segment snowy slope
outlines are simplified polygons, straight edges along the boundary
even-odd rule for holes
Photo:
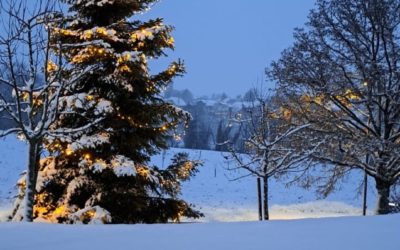
[[[260,222],[182,224],[156,225],[107,225],[103,226],[89,225],[63,225],[11,223],[0,224],[0,249],[5,250],[23,249],[58,250],[83,249],[110,250],[136,249],[145,250],[155,249],[172,250],[263,250],[267,249],[280,250],[398,250],[400,246],[400,240],[398,236],[400,227],[400,216],[396,215],[386,216],[352,217]]]
[[[15,192],[14,187],[18,179],[20,174],[25,170],[26,165],[27,153],[25,143],[20,141],[14,136],[9,136],[5,138],[0,138],[0,206],[9,203],[12,197]]]
[[[226,161],[222,152],[198,150],[172,149],[162,154],[153,158],[153,162],[160,166],[167,166],[172,155],[177,152],[186,152],[190,154],[191,159],[199,159],[204,161],[204,166],[200,168],[200,172],[189,182],[184,184],[183,191],[183,198],[188,201],[198,206],[206,215],[205,221],[232,221],[257,220],[257,210],[256,179],[252,176],[233,181],[232,180],[247,174],[247,172],[234,171],[227,171],[228,164],[234,164]],[[285,219],[319,217],[326,217],[348,215],[357,215],[361,214],[361,194],[357,192],[362,180],[362,173],[355,172],[343,181],[343,185],[325,200],[318,200],[315,189],[305,190],[296,186],[285,187],[284,183],[273,180],[270,183],[270,194],[271,214],[271,219]],[[373,181],[370,178],[368,207],[371,214],[374,207],[376,195],[373,185]]]
[[[220,152],[178,149],[172,149],[153,158],[152,162],[159,166],[167,166],[172,155],[177,152],[188,152],[192,159],[199,159],[204,161],[204,166],[200,168],[200,172],[191,181],[184,184],[183,189],[183,198],[191,203],[195,204],[206,216],[202,221],[236,221],[257,220],[256,180],[253,176],[234,181],[230,181],[246,173],[227,171],[228,163]],[[287,189],[283,183],[274,181],[270,182],[271,219],[284,219],[318,217],[327,217],[345,215],[360,215],[361,194],[356,193],[362,179],[360,174],[356,173],[349,177],[340,190],[336,192],[326,200],[318,201],[314,190],[306,190],[293,186]],[[9,208],[15,191],[14,186],[26,164],[26,146],[11,135],[4,139],[0,139],[0,214]],[[369,208],[373,209],[375,198],[371,180],[371,185],[369,197]]]

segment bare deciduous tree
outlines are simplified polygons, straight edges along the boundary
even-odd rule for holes
[[[0,112],[12,121],[12,127],[0,129],[0,138],[12,134],[17,134],[25,140],[28,146],[28,165],[24,184],[25,188],[24,200],[18,211],[19,216],[26,221],[32,221],[32,214],[40,156],[44,138],[48,136],[54,137],[65,136],[69,134],[81,132],[98,121],[93,121],[79,128],[69,130],[63,129],[57,129],[53,126],[60,115],[68,115],[68,111],[62,111],[62,103],[65,99],[63,92],[65,88],[70,88],[86,72],[94,68],[89,68],[81,72],[74,72],[70,74],[65,74],[67,66],[63,64],[62,56],[57,52],[61,50],[62,44],[50,41],[53,21],[61,17],[55,10],[57,6],[56,1],[48,0],[41,0],[33,2],[26,0],[5,0],[0,2],[1,27],[0,38],[0,80]]]
[[[385,214],[389,212],[389,203],[390,187],[400,178],[400,70],[399,66],[400,52],[400,0],[318,0],[315,9],[311,11],[306,29],[296,29],[294,45],[283,52],[281,59],[273,63],[268,73],[272,79],[277,81],[280,87],[279,91],[292,97],[287,104],[290,110],[304,122],[314,124],[308,130],[310,132],[304,143],[309,143],[311,137],[318,134],[325,145],[311,157],[316,161],[331,164],[333,174],[331,180],[336,179],[352,169],[361,169],[375,179],[378,196],[376,214]]]
[[[299,140],[302,136],[302,132],[311,124],[304,124],[298,125],[295,121],[291,119],[291,115],[283,108],[276,105],[278,97],[274,97],[275,101],[266,97],[258,90],[250,107],[247,107],[245,113],[236,121],[242,123],[245,132],[248,136],[245,140],[245,152],[241,154],[231,146],[229,158],[233,159],[236,163],[237,168],[246,170],[252,175],[263,179],[263,216],[264,220],[269,220],[269,214],[268,204],[269,188],[268,182],[271,177],[276,177],[293,172],[303,172],[308,168],[309,164],[307,160],[311,154],[315,151],[319,144],[317,143],[310,147],[298,144]]]

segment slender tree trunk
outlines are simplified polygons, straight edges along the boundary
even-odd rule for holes
[[[390,191],[390,187],[391,187],[390,183],[383,181],[379,179],[375,178],[376,184],[377,193],[378,195],[377,199],[376,214],[380,215],[381,214],[388,214],[390,211],[389,201]]]
[[[23,213],[23,220],[27,222],[32,222],[33,218],[33,214],[34,198],[36,190],[37,174],[38,174],[39,160],[40,154],[39,149],[40,145],[38,141],[34,140],[28,141],[28,167],[26,175],[26,179],[25,194],[23,204],[24,208]]]
[[[266,174],[263,178],[264,183],[263,187],[264,199],[264,220],[269,220],[269,214],[268,197],[268,177]]]
[[[262,209],[262,201],[261,184],[261,178],[259,177],[257,177],[257,187],[258,203],[258,208],[259,220],[261,221],[263,220]]]
[[[367,194],[368,186],[367,188],[368,184],[368,176],[366,171],[364,171],[364,175],[363,190],[363,216],[366,216],[367,204]]]

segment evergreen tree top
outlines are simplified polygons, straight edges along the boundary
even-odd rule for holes
[[[136,13],[145,11],[151,7],[151,5],[159,0],[61,0],[71,6],[69,10],[77,12],[79,16],[88,18],[92,21],[105,24],[108,24],[116,21],[130,16]]]

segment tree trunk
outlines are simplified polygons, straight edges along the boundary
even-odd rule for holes
[[[264,194],[264,220],[269,220],[269,215],[268,198],[268,177],[266,174],[263,178],[264,182],[263,190]]]
[[[375,178],[376,183],[377,195],[378,193],[377,199],[376,214],[380,215],[381,214],[388,214],[390,211],[389,201],[390,189],[391,185],[388,182]]]
[[[364,171],[364,175],[363,188],[363,216],[366,216],[367,206],[367,199],[368,183],[368,176],[366,171]]]
[[[25,194],[23,204],[24,208],[23,213],[23,220],[27,222],[32,222],[33,218],[33,214],[34,198],[36,190],[37,177],[39,164],[40,153],[39,151],[40,143],[34,140],[28,142],[28,167],[26,177]]]
[[[258,205],[258,210],[259,220],[261,221],[263,220],[262,211],[262,201],[261,184],[261,178],[259,177],[257,177],[257,189]]]

